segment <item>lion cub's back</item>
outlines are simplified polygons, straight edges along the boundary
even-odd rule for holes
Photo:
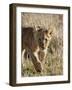
[[[34,29],[31,27],[25,27],[23,28],[22,29],[22,50],[25,49],[31,49],[32,51],[36,51],[35,50],[37,47],[36,40],[35,42],[34,31],[33,33]]]

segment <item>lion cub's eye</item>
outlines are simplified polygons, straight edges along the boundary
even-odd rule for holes
[[[44,40],[47,42],[47,39]]]

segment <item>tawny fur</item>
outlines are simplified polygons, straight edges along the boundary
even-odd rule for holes
[[[43,64],[42,64],[45,60],[45,58],[47,54],[47,50],[49,43],[50,42],[53,35],[53,30],[51,29],[47,30],[39,27],[37,31],[33,30],[35,29],[31,27],[26,27],[28,28],[22,28],[22,57],[25,57],[26,60],[27,56],[29,57],[29,55],[31,59],[37,72],[41,72],[43,69]]]

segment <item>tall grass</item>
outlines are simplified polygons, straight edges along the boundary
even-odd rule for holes
[[[56,33],[51,40],[49,45],[46,58],[44,66],[44,71],[40,72],[42,73],[36,72],[36,71],[31,60],[24,60],[24,67],[21,68],[22,74],[21,72],[22,76],[28,77],[26,76],[46,76],[51,75],[49,76],[54,75],[62,75],[63,73],[63,15],[59,14],[61,15],[57,14],[39,14],[27,13],[23,13],[21,14],[21,18],[22,22],[21,20],[22,27],[29,27],[29,26],[31,27],[40,26],[44,27],[48,29],[50,25],[51,26],[54,26],[56,29]]]

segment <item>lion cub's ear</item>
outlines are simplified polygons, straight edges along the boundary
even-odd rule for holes
[[[52,36],[51,37],[55,35],[56,31],[56,28],[55,27],[51,27],[49,28],[48,29],[48,33],[47,31],[48,36]]]

